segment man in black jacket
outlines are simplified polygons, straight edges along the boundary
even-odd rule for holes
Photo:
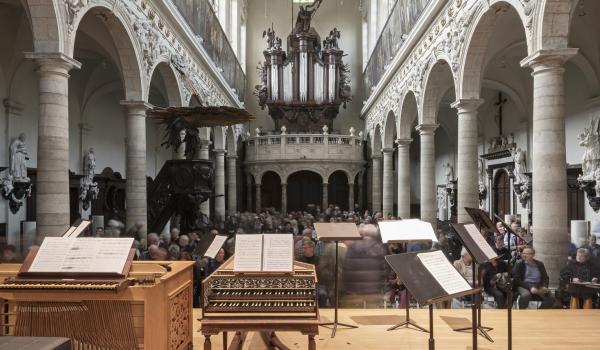
[[[523,259],[516,263],[513,269],[514,284],[520,296],[519,305],[519,309],[526,309],[533,295],[536,295],[542,298],[542,304],[539,308],[550,308],[554,305],[555,300],[548,289],[549,278],[544,265],[542,262],[534,259],[535,249],[528,247],[523,250],[522,255]]]

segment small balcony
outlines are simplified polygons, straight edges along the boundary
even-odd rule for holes
[[[250,162],[258,162],[298,160],[316,160],[341,162],[359,162],[363,161],[363,146],[365,141],[360,136],[350,135],[316,134],[283,134],[279,135],[265,135],[251,137],[247,140],[246,155],[245,161]]]

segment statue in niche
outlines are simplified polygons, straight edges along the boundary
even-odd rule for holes
[[[445,172],[446,184],[451,184],[454,179],[454,169],[452,165],[448,162],[444,165]]]
[[[84,168],[83,166],[84,177],[88,179],[90,183],[93,182],[94,177],[96,172],[96,163],[94,150],[93,148],[89,148],[88,152],[84,155]]]
[[[18,138],[13,141],[10,146],[10,163],[9,172],[12,177],[14,182],[29,182],[30,180],[27,176],[27,160],[29,160],[27,149],[25,142],[26,137],[24,133],[21,133]]]
[[[89,149],[84,156],[83,163],[83,176],[80,180],[80,192],[79,197],[83,210],[88,210],[90,206],[92,200],[97,199],[99,191],[97,182],[94,181],[96,170],[96,163],[95,156],[93,147]]]
[[[173,151],[172,155],[173,159],[194,159],[199,148],[200,139],[198,129],[191,126],[183,117],[179,117],[169,122],[165,122],[166,126],[162,144],[161,145],[168,149],[168,148],[172,147]]]
[[[527,179],[525,175],[526,169],[525,158],[525,154],[523,150],[519,147],[520,148],[510,150],[513,157],[514,163],[514,176],[516,184],[522,184],[527,182]]]
[[[600,143],[599,118],[593,118],[589,128],[584,128],[584,130],[578,137],[580,146],[585,148],[585,150],[582,159],[582,180],[596,180],[596,172],[600,167]]]

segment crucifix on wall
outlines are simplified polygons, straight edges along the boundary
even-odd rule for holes
[[[503,96],[502,92],[498,92],[498,100],[494,105],[497,109],[497,111],[495,117],[496,124],[498,125],[498,134],[499,136],[503,135],[502,125],[503,119],[503,106],[507,101],[507,99],[503,97]]]

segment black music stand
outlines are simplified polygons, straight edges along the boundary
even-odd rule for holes
[[[498,257],[498,255],[485,239],[478,228],[473,224],[458,224],[452,223],[451,226],[457,234],[466,249],[473,258],[472,266],[473,272],[473,286],[481,286],[482,282],[481,275],[481,268],[478,274],[476,271],[477,264],[480,268],[482,264]],[[481,325],[481,295],[474,295],[474,300],[472,300],[472,317],[477,319],[476,327],[467,327],[455,329],[454,331],[467,331],[478,332],[489,341],[493,343],[493,340],[487,332],[493,330],[493,328]],[[474,343],[473,347],[477,346]]]
[[[386,221],[379,222],[379,228],[382,235],[382,239],[383,243],[417,243],[421,242],[430,243],[436,239],[433,229],[429,223],[420,220],[408,219],[410,220]],[[406,288],[405,320],[387,329],[387,331],[391,331],[406,326],[406,328],[414,327],[418,330],[425,332],[430,332],[426,329],[418,325],[417,323],[410,319],[410,302],[411,294],[408,288]],[[425,232],[415,232],[413,232],[425,228]],[[416,225],[410,225],[411,221],[415,222]],[[421,229],[417,227],[422,225]]]
[[[435,344],[433,322],[433,304],[440,302],[450,300],[454,298],[475,294],[480,292],[480,288],[471,288],[463,277],[453,267],[441,251],[430,250],[430,251],[406,253],[386,256],[385,259],[391,267],[404,282],[407,289],[411,291],[420,304],[429,306],[429,329],[428,350],[435,350]],[[423,256],[430,253],[440,254],[439,259],[447,268],[455,271],[453,279],[464,285],[464,287],[449,293],[442,284],[438,281],[441,277],[432,275],[422,262],[419,256]],[[476,338],[477,334],[473,332],[473,337]],[[441,276],[447,276],[442,271]],[[477,350],[476,345],[472,350]],[[475,328],[475,319],[473,322]]]
[[[338,249],[340,240],[358,240],[362,239],[354,223],[314,223],[315,229],[317,235],[317,239],[321,241],[334,241],[336,246],[335,253],[335,263],[334,267],[335,271],[334,276],[334,292],[335,296],[334,307],[334,321],[332,322],[321,323],[320,326],[326,327],[331,326],[332,331],[331,338],[334,338],[337,330],[338,326],[342,326],[350,328],[357,328],[359,326],[342,323],[338,321],[339,298],[338,281]]]

